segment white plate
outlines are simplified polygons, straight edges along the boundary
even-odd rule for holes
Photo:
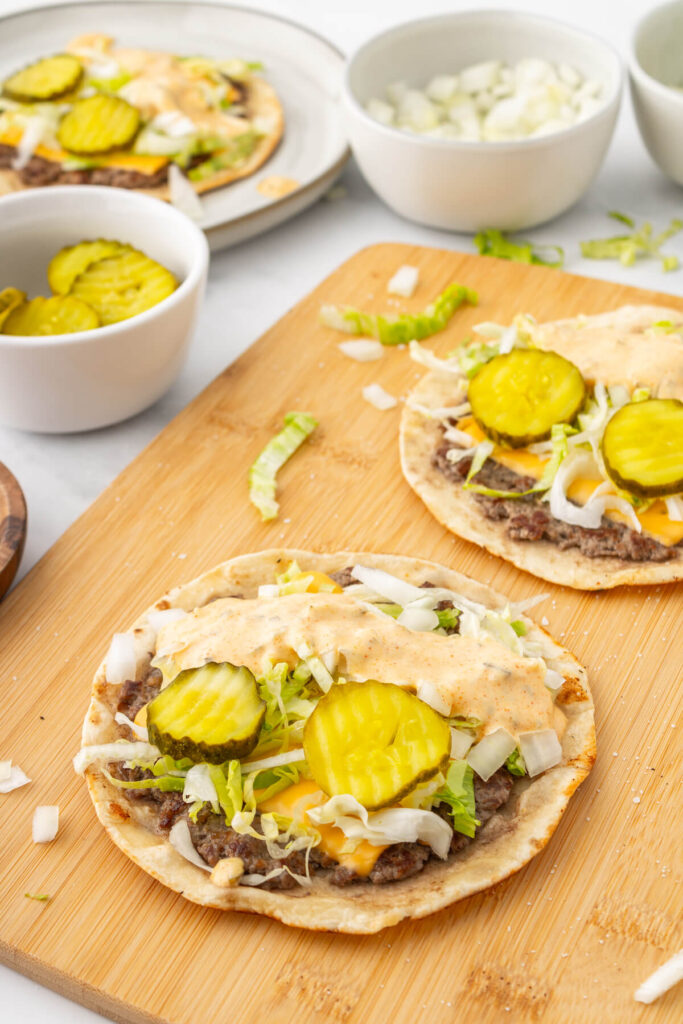
[[[339,114],[338,97],[345,58],[326,40],[294,23],[269,14],[206,2],[190,3],[165,0],[111,0],[107,2],[74,3],[37,8],[0,18],[0,79],[32,60],[61,50],[72,37],[88,32],[104,32],[120,43],[179,53],[262,61],[266,79],[275,87],[285,110],[285,134],[276,152],[254,175],[201,197],[206,214],[201,222],[213,250],[233,245],[279,224],[312,204],[330,187],[350,155]],[[256,188],[262,178],[277,174],[299,181],[299,188],[279,199],[267,199]]]

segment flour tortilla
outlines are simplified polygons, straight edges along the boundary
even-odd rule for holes
[[[192,181],[188,179],[197,193],[201,194],[224,186],[236,180],[250,176],[267,161],[278,145],[284,133],[284,117],[282,107],[276,92],[270,84],[261,78],[254,76],[249,80],[246,106],[251,120],[258,118],[264,132],[251,154],[239,167],[222,169],[202,181]],[[23,183],[18,173],[11,169],[0,169],[0,195],[26,190],[32,187]],[[135,188],[129,190],[170,202],[170,187],[166,184],[151,188]]]
[[[594,590],[618,586],[672,582],[683,578],[683,553],[680,548],[677,558],[665,563],[629,562],[613,557],[590,558],[574,549],[562,550],[550,541],[516,541],[508,536],[505,521],[486,520],[473,494],[447,478],[432,463],[433,454],[441,442],[440,424],[405,405],[400,428],[401,465],[406,479],[438,521],[453,533],[480,546],[544,580],[579,589]],[[629,389],[648,387],[660,397],[683,397],[683,311],[645,305],[621,307],[613,312],[546,323],[531,328],[532,339],[539,348],[555,350],[576,364],[589,381],[599,380],[608,385],[621,384]],[[450,407],[465,399],[462,387],[441,372],[428,373],[411,393],[410,399],[429,408]],[[653,328],[652,324],[666,320],[680,327],[682,333],[667,333]]]
[[[243,887],[224,889],[212,885],[208,873],[186,861],[166,840],[145,828],[147,809],[126,800],[95,766],[86,771],[87,783],[100,821],[119,848],[150,875],[195,903],[217,908],[259,913],[298,927],[360,934],[377,932],[404,919],[423,917],[496,883],[516,872],[544,847],[556,827],[571,795],[589,773],[596,755],[593,705],[585,671],[574,657],[533,622],[521,615],[528,627],[528,636],[542,645],[544,656],[566,678],[558,700],[568,719],[563,745],[563,763],[534,779],[518,779],[508,803],[488,821],[473,844],[446,862],[430,860],[423,872],[409,879],[377,886],[365,882],[338,889],[314,875],[311,887],[282,892]],[[294,559],[303,568],[327,573],[360,563],[389,571],[416,584],[428,580],[492,607],[504,606],[506,599],[481,583],[435,563],[399,556],[358,553],[317,554],[298,550],[272,550],[233,558],[196,579],[169,592],[153,608],[179,607],[189,611],[216,598],[238,594],[255,598],[259,584],[270,583]],[[113,720],[119,688],[106,683],[104,662],[97,671],[83,731],[83,745],[111,742],[123,735]],[[129,630],[135,637],[140,666],[148,665],[154,639],[147,622],[148,609]]]

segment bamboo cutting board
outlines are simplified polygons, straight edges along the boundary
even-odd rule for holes
[[[683,990],[672,991],[648,1008],[631,998],[638,984],[679,948],[681,813],[674,790],[681,759],[674,726],[680,698],[681,595],[672,585],[584,594],[538,581],[447,533],[434,521],[400,476],[397,448],[398,409],[380,413],[361,399],[361,387],[374,380],[402,396],[422,372],[403,351],[388,351],[380,362],[359,365],[338,353],[339,335],[316,324],[322,302],[348,303],[378,310],[392,308],[385,291],[388,278],[402,262],[421,267],[420,289],[402,308],[420,309],[452,279],[479,290],[479,308],[464,308],[429,346],[444,355],[480,320],[508,320],[520,310],[542,319],[597,312],[628,302],[661,301],[683,308],[682,300],[546,270],[450,252],[384,244],[359,253],[287,315],[180,414],[75,523],[0,607],[2,730],[0,756],[14,758],[34,781],[31,786],[0,798],[0,958],[12,967],[118,1021],[152,1024],[295,1024],[316,1020],[354,1024],[473,1022],[665,1024],[683,1015]],[[550,598],[532,612],[587,665],[596,703],[598,759],[546,849],[522,871],[494,888],[423,920],[366,937],[296,931],[262,918],[198,908],[150,879],[112,845],[97,821],[83,782],[71,770],[93,673],[112,637],[166,590],[235,554],[285,544],[328,551],[345,548],[395,552],[445,562],[518,599],[546,591]],[[313,411],[322,425],[281,474],[281,518],[263,525],[247,501],[246,470],[288,409]],[[31,810],[39,803],[59,803],[62,825],[52,845],[31,844]],[[50,893],[48,904],[25,899],[24,892]]]

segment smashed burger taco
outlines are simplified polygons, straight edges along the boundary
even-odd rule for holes
[[[199,905],[261,913],[299,927],[366,933],[435,911],[515,873],[547,843],[575,789],[591,770],[595,747],[593,707],[584,669],[517,607],[485,586],[434,563],[399,556],[347,553],[325,555],[282,550],[241,556],[176,589],[149,609],[126,634],[117,634],[95,680],[75,769],[84,773],[98,816],[114,842],[147,873]]]
[[[253,173],[271,155],[283,133],[283,111],[274,89],[256,73],[258,67],[241,59],[220,60],[197,56],[181,56],[139,48],[115,47],[112,38],[96,33],[75,38],[61,54],[44,57],[10,75],[0,85],[0,192],[54,184],[96,184],[130,188],[167,199],[185,176],[196,192],[202,193]]]
[[[437,519],[452,532],[542,578],[576,588],[601,589],[623,584],[662,583],[683,578],[683,312],[652,306],[630,306],[602,315],[538,324],[529,316],[519,316],[510,328],[486,322],[475,328],[477,338],[442,361],[413,343],[412,355],[431,370],[410,394],[401,422],[401,459],[404,476]]]

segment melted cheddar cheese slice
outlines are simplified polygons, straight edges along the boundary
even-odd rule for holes
[[[114,152],[96,158],[91,162],[98,167],[108,167],[134,171],[152,176],[169,163],[168,158],[163,156],[147,155],[119,152]],[[77,158],[62,149],[46,147],[41,143],[36,146],[34,154],[52,162],[61,164],[67,160]],[[0,134],[0,144],[17,146],[21,139],[23,132],[17,127],[12,127]]]
[[[683,522],[675,522],[668,517],[665,501],[657,500],[646,510],[636,514],[644,531],[666,546],[673,546],[683,539]],[[524,449],[509,449],[496,445],[490,457],[518,474],[540,479],[547,461]],[[568,497],[581,506],[586,503],[598,485],[603,482],[600,478],[579,478],[573,482],[568,491]],[[478,444],[487,437],[472,417],[465,417],[457,423],[457,428],[471,436]],[[610,509],[605,512],[606,517],[628,525],[629,521],[625,515],[619,511]]]
[[[340,828],[330,824],[316,825],[315,829],[321,834],[321,840],[318,848],[343,866],[352,870],[361,877],[368,875],[386,846],[375,846],[364,840],[351,852],[342,852],[344,847],[349,841]],[[311,780],[302,780],[265,801],[259,805],[259,812],[274,813],[291,819],[298,824],[307,819],[306,810],[325,802],[326,798],[316,783]]]

